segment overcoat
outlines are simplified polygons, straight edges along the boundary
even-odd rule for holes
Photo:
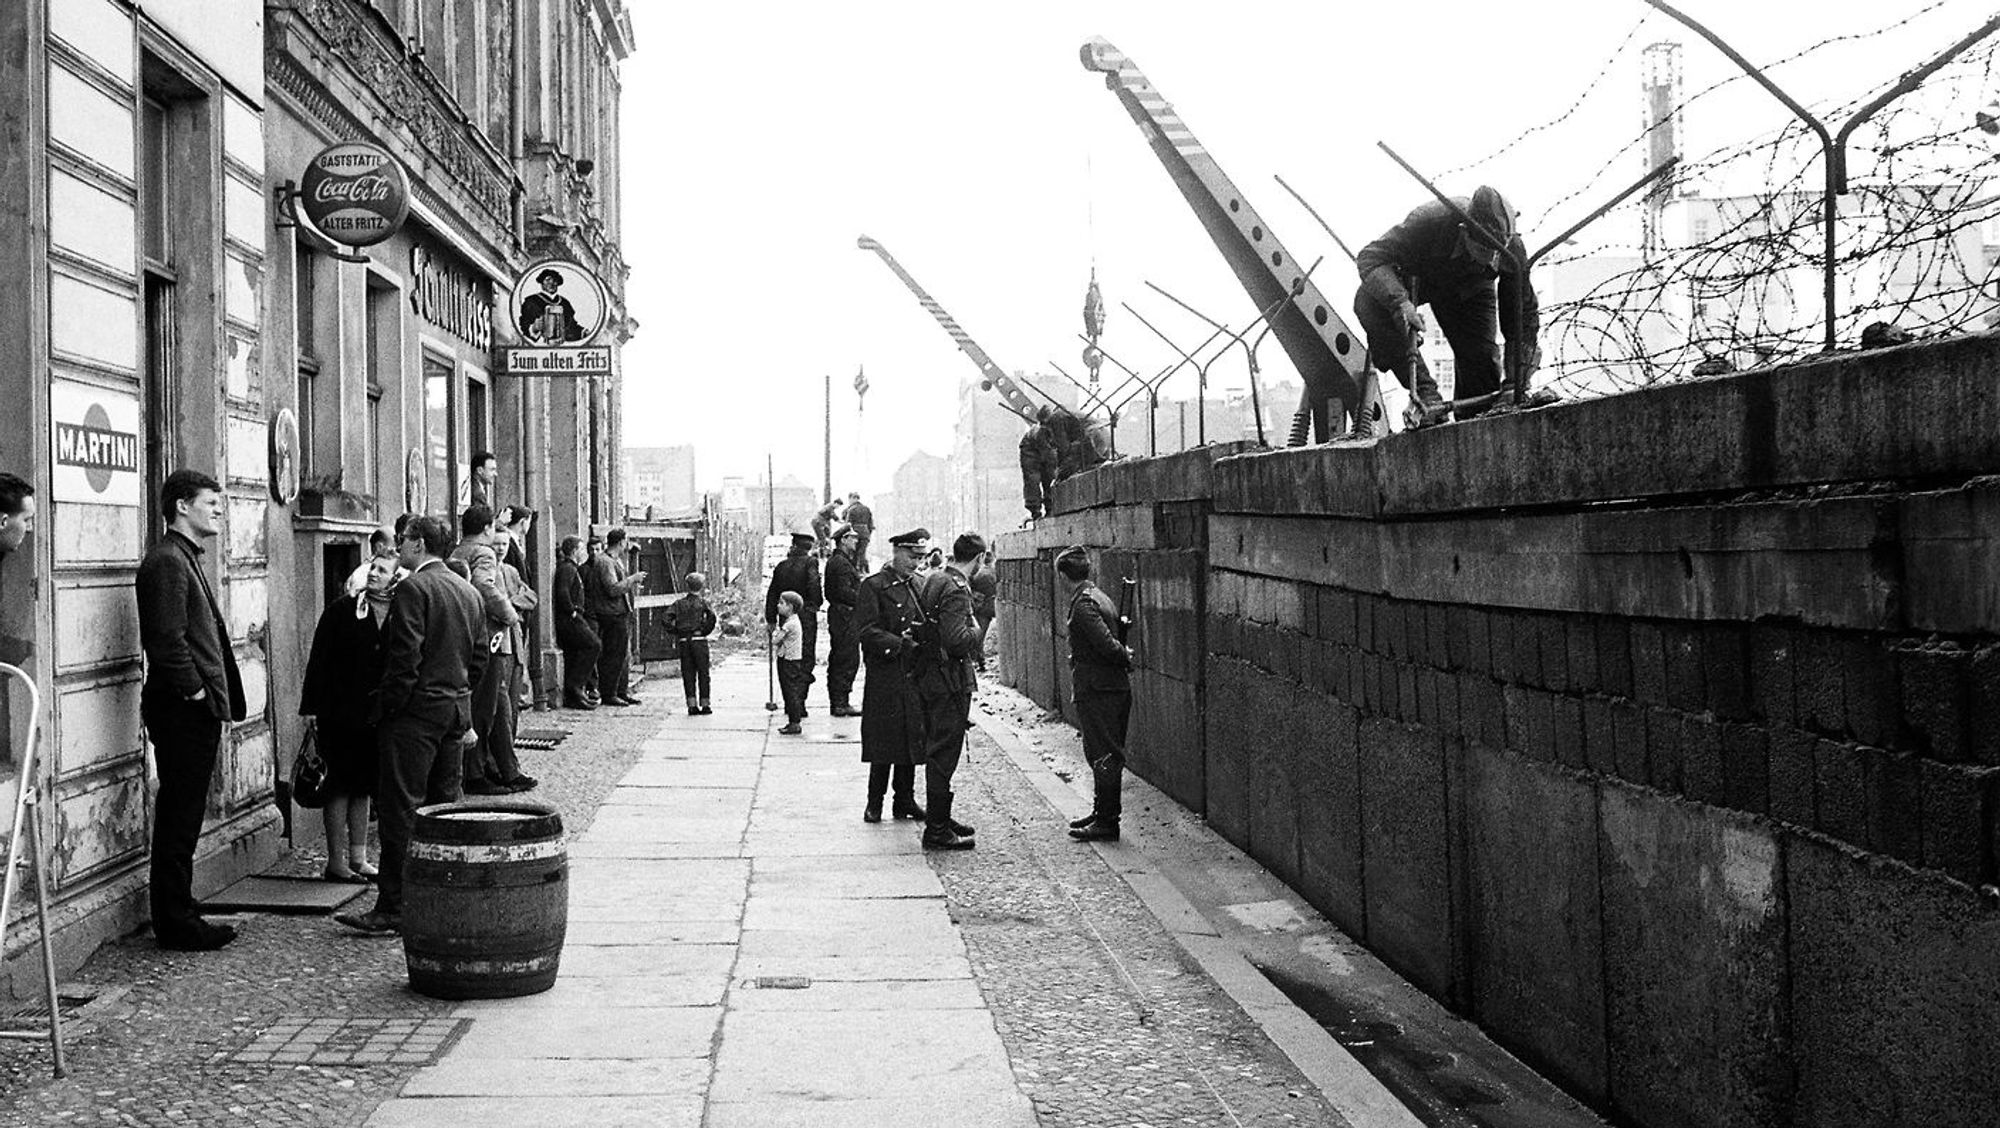
[[[947,685],[967,648],[964,636],[973,629],[968,595],[948,577],[935,573],[904,579],[886,565],[861,581],[856,602],[856,624],[868,676],[864,684],[862,728],[862,759],[870,763],[920,763],[925,755],[927,703],[947,700],[960,690],[958,684]],[[917,637],[925,635],[927,623],[933,627],[927,635],[954,659],[945,663],[919,652]]]

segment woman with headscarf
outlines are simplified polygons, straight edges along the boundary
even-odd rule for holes
[[[400,574],[394,551],[379,551],[370,561],[364,590],[341,597],[325,609],[316,628],[301,694],[300,713],[306,716],[327,769],[326,798],[322,811],[329,860],[323,875],[328,881],[364,883],[378,871],[367,860],[368,829],[379,764],[375,727],[370,721],[372,698],[382,677],[382,626]]]

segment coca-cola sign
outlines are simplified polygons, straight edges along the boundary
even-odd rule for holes
[[[299,199],[306,220],[327,238],[346,245],[358,247],[380,243],[397,233],[408,212],[410,193],[406,175],[396,160],[381,147],[361,141],[331,145],[312,158],[300,182]]]

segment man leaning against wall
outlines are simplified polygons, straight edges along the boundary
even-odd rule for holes
[[[232,926],[208,922],[199,915],[192,891],[193,861],[219,747],[227,723],[244,719],[246,711],[242,682],[229,641],[229,633],[204,564],[205,544],[220,532],[223,502],[220,484],[208,474],[183,469],[168,475],[158,501],[168,529],[140,564],[136,584],[141,640],[147,661],[140,711],[153,750],[158,775],[150,870],[152,926],[161,948],[193,951],[218,949],[236,938]]]

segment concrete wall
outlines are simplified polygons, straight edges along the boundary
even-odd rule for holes
[[[1063,484],[1057,516],[1002,542],[1005,668],[1021,689],[1052,705],[1062,686],[1048,604],[1050,550],[1074,541],[1101,547],[1108,575],[1133,560],[1148,610],[1133,638],[1144,660],[1133,764],[1409,977],[1565,1086],[1623,1121],[1646,1126],[1980,1124],[2000,1097],[2000,902],[1991,889],[2000,859],[2000,481],[2000,339],[1981,337],[1798,365],[1399,436],[1376,444],[1117,465]],[[1160,536],[1190,512],[1205,515],[1206,535]],[[1175,553],[1204,556],[1206,565],[1161,581]]]

